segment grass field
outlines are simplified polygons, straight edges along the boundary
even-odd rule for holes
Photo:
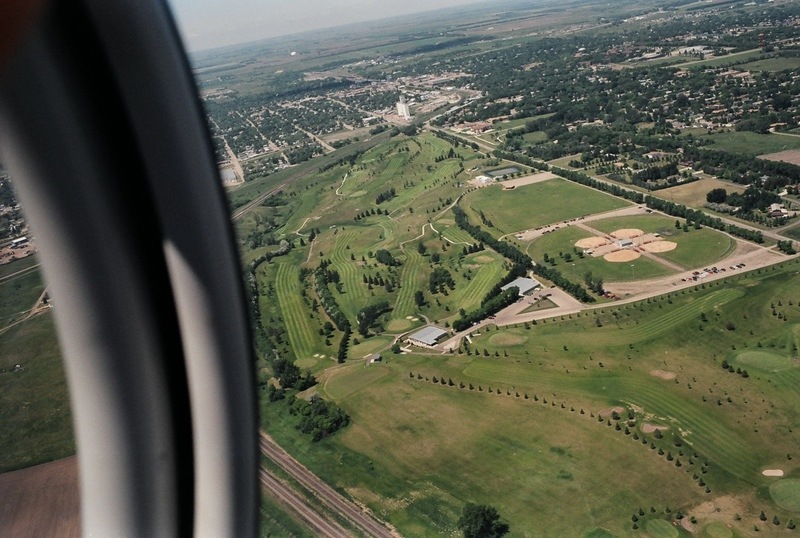
[[[19,324],[0,334],[0,394],[0,472],[23,468],[74,454],[75,448],[72,431],[72,424],[66,380],[51,313],[45,313]],[[15,371],[15,365],[21,365],[22,371]]]
[[[0,278],[8,276],[14,273],[28,269],[39,263],[38,256],[33,255],[0,265]]]
[[[495,227],[489,230],[500,235],[533,228],[570,219],[623,207],[629,204],[619,199],[562,179],[554,179],[543,182],[529,185],[510,190],[504,190],[498,185],[479,189],[465,196],[462,203],[474,223],[481,223],[478,212],[482,211]]]
[[[784,235],[793,239],[800,241],[800,225],[799,225],[788,229],[782,232],[783,234]]]
[[[775,72],[787,70],[791,70],[800,68],[800,58],[796,57],[776,57],[749,62],[738,67],[740,69],[750,71],[762,71]]]
[[[753,156],[773,153],[784,150],[800,148],[800,137],[792,137],[773,134],[762,134],[742,131],[738,132],[719,133],[698,137],[712,142],[709,147],[734,153]]]
[[[691,183],[665,189],[659,190],[655,196],[694,208],[701,208],[707,202],[706,198],[706,194],[713,189],[721,188],[725,189],[729,194],[733,192],[740,193],[746,189],[742,186],[712,178],[705,178]]]
[[[549,321],[528,327],[491,328],[474,337],[469,353],[440,356],[387,355],[381,365],[352,364],[331,374],[324,388],[354,418],[349,428],[314,447],[295,433],[288,416],[279,406],[265,406],[262,418],[273,434],[315,472],[386,517],[406,536],[453,533],[460,508],[467,501],[493,504],[511,524],[512,535],[631,535],[631,515],[643,508],[639,531],[655,536],[684,535],[672,522],[677,511],[698,517],[697,528],[715,536],[719,520],[743,537],[753,530],[761,511],[779,516],[783,523],[800,514],[797,458],[786,459],[800,441],[800,369],[791,359],[800,340],[800,306],[794,293],[800,283],[799,265],[789,262],[784,268],[763,270],[692,290]],[[740,518],[731,509],[704,516],[702,502],[729,498]],[[621,420],[621,430],[607,426],[613,405],[629,410],[632,422]],[[643,432],[644,422],[669,425],[661,440]],[[763,468],[782,468],[789,478],[774,480],[760,475]],[[722,359],[749,371],[749,378],[720,369]],[[651,373],[657,370],[675,373],[675,379],[665,380]],[[433,376],[454,381],[454,387],[432,382]]]

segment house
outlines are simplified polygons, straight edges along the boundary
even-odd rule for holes
[[[370,363],[374,363],[381,362],[382,360],[382,355],[379,353],[375,353],[370,355],[367,357],[367,362]]]
[[[619,247],[622,248],[629,248],[633,246],[633,241],[630,239],[621,239],[616,242]]]
[[[424,328],[412,334],[408,338],[409,342],[416,345],[429,346],[434,346],[442,338],[448,334],[447,331],[431,325]]]
[[[541,283],[534,279],[526,277],[520,277],[500,288],[504,291],[512,287],[518,287],[520,297],[528,295],[536,289],[542,287]]]

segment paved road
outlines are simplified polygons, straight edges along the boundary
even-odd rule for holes
[[[259,443],[262,453],[268,457],[304,487],[315,495],[322,503],[345,519],[355,527],[364,532],[367,536],[383,538],[396,538],[400,536],[397,532],[390,529],[350,501],[346,499],[302,465],[278,445],[266,434],[261,431]]]
[[[305,523],[316,535],[333,538],[348,538],[352,535],[337,523],[322,516],[312,509],[304,498],[266,469],[260,468],[259,473],[261,483],[269,496],[276,500]]]

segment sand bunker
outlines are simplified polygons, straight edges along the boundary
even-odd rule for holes
[[[611,416],[615,412],[620,415],[626,411],[625,408],[618,406],[609,408],[598,411],[598,414],[606,418]]]
[[[620,250],[605,254],[603,257],[606,261],[618,263],[632,261],[637,259],[641,256],[640,253],[636,252],[632,250]]]
[[[668,426],[658,425],[647,423],[642,424],[642,431],[645,433],[652,433],[658,430],[662,432],[668,430],[669,428]]]
[[[654,370],[650,372],[650,375],[657,377],[663,380],[671,380],[675,379],[676,375],[674,372],[667,371],[661,370]]]
[[[590,237],[588,238],[580,239],[575,243],[575,247],[579,248],[586,249],[596,248],[604,245],[608,243],[607,239],[600,237]]]
[[[780,477],[784,476],[784,471],[779,469],[767,469],[762,472],[762,475],[769,477]]]
[[[628,239],[638,237],[644,235],[643,231],[639,229],[620,229],[611,233],[610,235],[615,238],[620,239]]]
[[[656,241],[654,242],[648,243],[641,246],[642,249],[648,252],[655,253],[665,252],[673,250],[677,247],[676,243],[669,241]]]

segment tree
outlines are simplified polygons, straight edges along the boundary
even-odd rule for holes
[[[415,292],[414,296],[414,300],[417,307],[421,307],[425,304],[425,300],[423,292],[419,290]]]
[[[724,203],[727,199],[728,195],[726,189],[722,188],[716,188],[708,192],[706,196],[707,202],[712,203]]]
[[[458,522],[458,528],[462,531],[465,538],[482,538],[503,537],[509,530],[509,525],[501,521],[499,515],[494,507],[485,505],[478,505],[471,503],[467,503],[464,507],[462,514]]]

